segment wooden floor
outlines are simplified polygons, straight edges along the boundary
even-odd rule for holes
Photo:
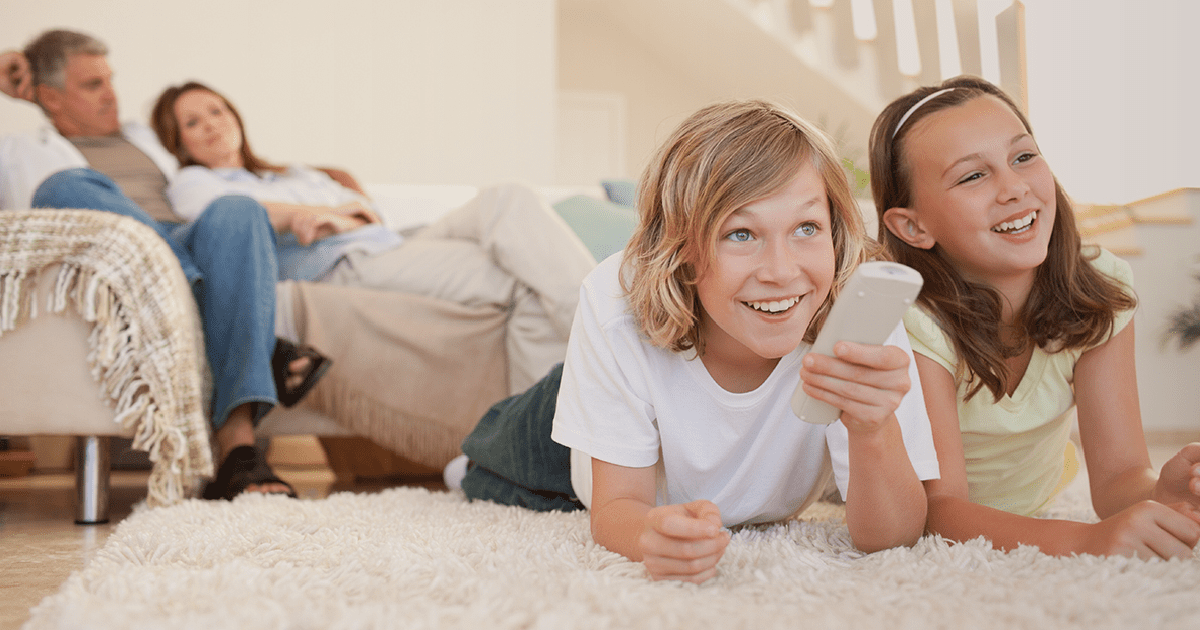
[[[74,476],[70,473],[37,473],[17,478],[0,478],[0,630],[18,628],[29,619],[29,610],[46,597],[55,593],[72,572],[82,568],[123,518],[129,515],[134,505],[145,498],[147,472],[114,471],[110,496],[110,524],[83,526],[74,524]],[[275,465],[278,474],[294,486],[302,499],[321,499],[336,491],[375,492],[395,485],[418,484],[433,488],[444,488],[437,479],[397,479],[347,483],[338,482],[328,467],[310,464]],[[1200,440],[1199,433],[1151,436],[1150,458],[1158,468],[1185,443]]]

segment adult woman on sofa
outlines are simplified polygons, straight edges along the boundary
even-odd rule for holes
[[[509,327],[510,391],[523,391],[563,357],[583,278],[596,262],[578,237],[530,188],[514,185],[486,188],[472,201],[406,239],[384,228],[354,179],[346,176],[341,184],[319,170],[299,165],[277,166],[258,158],[247,143],[243,119],[228,99],[203,84],[192,82],[163,91],[153,108],[152,124],[163,146],[178,158],[182,168],[167,191],[175,210],[186,217],[216,197],[240,193],[263,203],[277,232],[281,279],[328,282],[418,294],[470,305],[496,304],[513,312]]]

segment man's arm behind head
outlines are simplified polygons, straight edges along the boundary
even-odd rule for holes
[[[34,93],[32,75],[28,61],[22,52],[13,50],[0,53],[0,91],[12,98],[34,102]]]

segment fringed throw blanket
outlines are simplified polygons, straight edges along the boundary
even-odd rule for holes
[[[133,220],[110,213],[81,210],[0,211],[0,334],[16,329],[26,318],[37,316],[36,282],[54,281],[47,309],[61,313],[70,303],[84,320],[92,324],[88,358],[93,375],[115,410],[114,422],[134,432],[133,447],[147,451],[152,464],[147,503],[152,506],[177,503],[198,485],[199,478],[213,475],[213,460],[208,438],[206,365],[198,313],[179,264],[166,243],[151,230]],[[41,278],[43,270],[58,264],[56,278]]]

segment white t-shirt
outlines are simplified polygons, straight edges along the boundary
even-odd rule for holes
[[[746,393],[732,393],[720,387],[693,353],[677,353],[650,345],[639,333],[618,280],[622,253],[606,259],[585,279],[570,338],[552,433],[553,440],[572,449],[572,482],[578,498],[589,507],[591,494],[590,457],[626,467],[658,466],[658,505],[709,499],[720,508],[724,525],[778,521],[794,515],[821,492],[826,478],[826,448],[838,487],[845,498],[849,475],[848,434],[840,421],[828,426],[806,424],[791,412],[790,399],[799,379],[800,360],[810,347],[805,343],[783,358],[761,387]],[[903,348],[910,356],[910,375],[913,385],[896,412],[906,449],[919,479],[938,478],[938,463],[914,361],[904,329],[898,326],[886,343]]]

